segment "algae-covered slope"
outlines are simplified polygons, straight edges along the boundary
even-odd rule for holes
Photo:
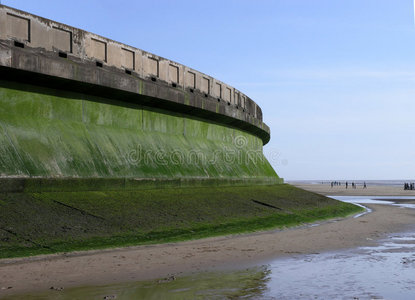
[[[284,184],[274,185],[154,189],[130,191],[98,191],[68,192],[18,193],[0,193],[0,258],[32,255],[57,252],[173,241],[258,230],[276,227],[292,226],[300,223],[347,215],[362,210],[358,206],[338,201]]]
[[[120,99],[113,100],[67,91],[33,86],[25,84],[0,81],[0,177],[55,177],[144,178],[221,178],[262,179],[266,182],[279,182],[279,178],[263,155],[261,139],[244,131],[183,115],[124,102]]]

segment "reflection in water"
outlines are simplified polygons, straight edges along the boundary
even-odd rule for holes
[[[415,196],[328,196],[331,198],[342,201],[350,203],[361,204],[386,204],[403,207],[410,208],[415,208],[415,204],[406,205],[405,202],[415,202]],[[398,201],[398,203],[394,202]]]
[[[202,273],[185,277],[180,277],[175,280],[164,280],[133,283],[96,287],[84,287],[64,290],[60,292],[50,291],[41,294],[13,297],[7,299],[56,299],[60,300],[73,299],[103,299],[107,295],[109,300],[113,294],[118,299],[300,299],[414,299],[415,291],[415,230],[414,232],[397,234],[386,239],[374,247],[362,247],[350,250],[308,255],[298,255],[287,258],[276,259],[265,266],[260,266],[241,271],[209,273]],[[371,203],[383,200],[373,200],[368,197],[337,197],[350,202]],[[407,203],[403,207],[415,207],[415,205]],[[390,201],[389,205],[398,205]]]
[[[415,233],[403,233],[389,238],[376,247],[363,247],[351,250],[314,255],[308,255],[276,260],[270,265],[271,277],[268,291],[263,295],[280,299],[403,299],[414,299],[415,291]],[[285,274],[280,277],[276,274]]]
[[[7,298],[7,299],[46,300],[103,299],[143,299],[239,299],[264,299],[263,293],[267,290],[267,284],[270,277],[270,272],[266,266],[261,266],[240,271],[233,272],[203,273],[194,276],[180,277],[174,280],[163,280],[131,283],[97,287],[86,287],[67,289],[60,291],[49,291],[37,294],[14,297]]]

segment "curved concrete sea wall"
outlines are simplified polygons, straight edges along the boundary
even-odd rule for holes
[[[61,180],[70,180],[77,182],[81,179],[112,179],[112,186],[145,185],[151,182],[186,184],[217,184],[278,183],[282,182],[264,156],[261,148],[270,138],[269,128],[263,123],[261,110],[255,102],[233,87],[195,70],[136,48],[113,41],[75,28],[0,5],[0,173],[3,189],[17,190],[26,188],[30,177],[32,189]]]

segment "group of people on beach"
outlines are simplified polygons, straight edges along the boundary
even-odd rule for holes
[[[342,184],[341,182],[337,181],[333,181],[330,183],[332,188],[335,186],[341,186]],[[356,189],[357,188],[357,184],[355,182],[351,182],[350,184],[353,189]],[[349,182],[346,181],[345,184],[345,185],[346,190],[349,186]],[[363,185],[363,189],[366,189],[367,187],[366,182],[364,182]]]
[[[415,190],[415,184],[413,183],[404,183],[404,190]]]

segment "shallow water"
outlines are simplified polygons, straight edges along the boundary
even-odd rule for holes
[[[374,247],[362,247],[352,250],[294,257],[274,261],[269,266],[271,274],[268,284],[269,289],[263,295],[280,299],[414,299],[415,291],[415,233],[401,233],[390,237]]]
[[[173,280],[168,278],[159,280],[94,287],[83,287],[56,291],[52,290],[37,294],[6,298],[11,299],[39,300],[44,299],[52,300],[95,299],[135,299],[217,299],[262,298],[267,288],[267,284],[270,279],[270,272],[267,266],[259,266],[253,268],[230,272],[219,272],[201,273],[194,276],[180,277]]]
[[[350,203],[361,204],[388,204],[396,206],[398,206],[410,208],[415,208],[415,204],[397,203],[395,202],[400,200],[413,201],[415,202],[415,196],[328,196],[334,199]]]
[[[339,251],[308,255],[298,255],[274,260],[265,265],[238,271],[201,273],[192,276],[164,279],[153,281],[130,283],[96,287],[85,287],[69,289],[61,291],[49,291],[41,293],[10,298],[8,299],[102,299],[106,296],[111,299],[294,299],[415,299],[415,229],[414,231],[391,235],[376,246],[370,247],[361,247],[344,251]],[[334,197],[342,201],[364,203],[389,202],[388,205],[398,205],[408,208],[415,208],[414,204],[397,204],[387,199],[397,199],[401,197]],[[408,199],[412,197],[402,197]]]

